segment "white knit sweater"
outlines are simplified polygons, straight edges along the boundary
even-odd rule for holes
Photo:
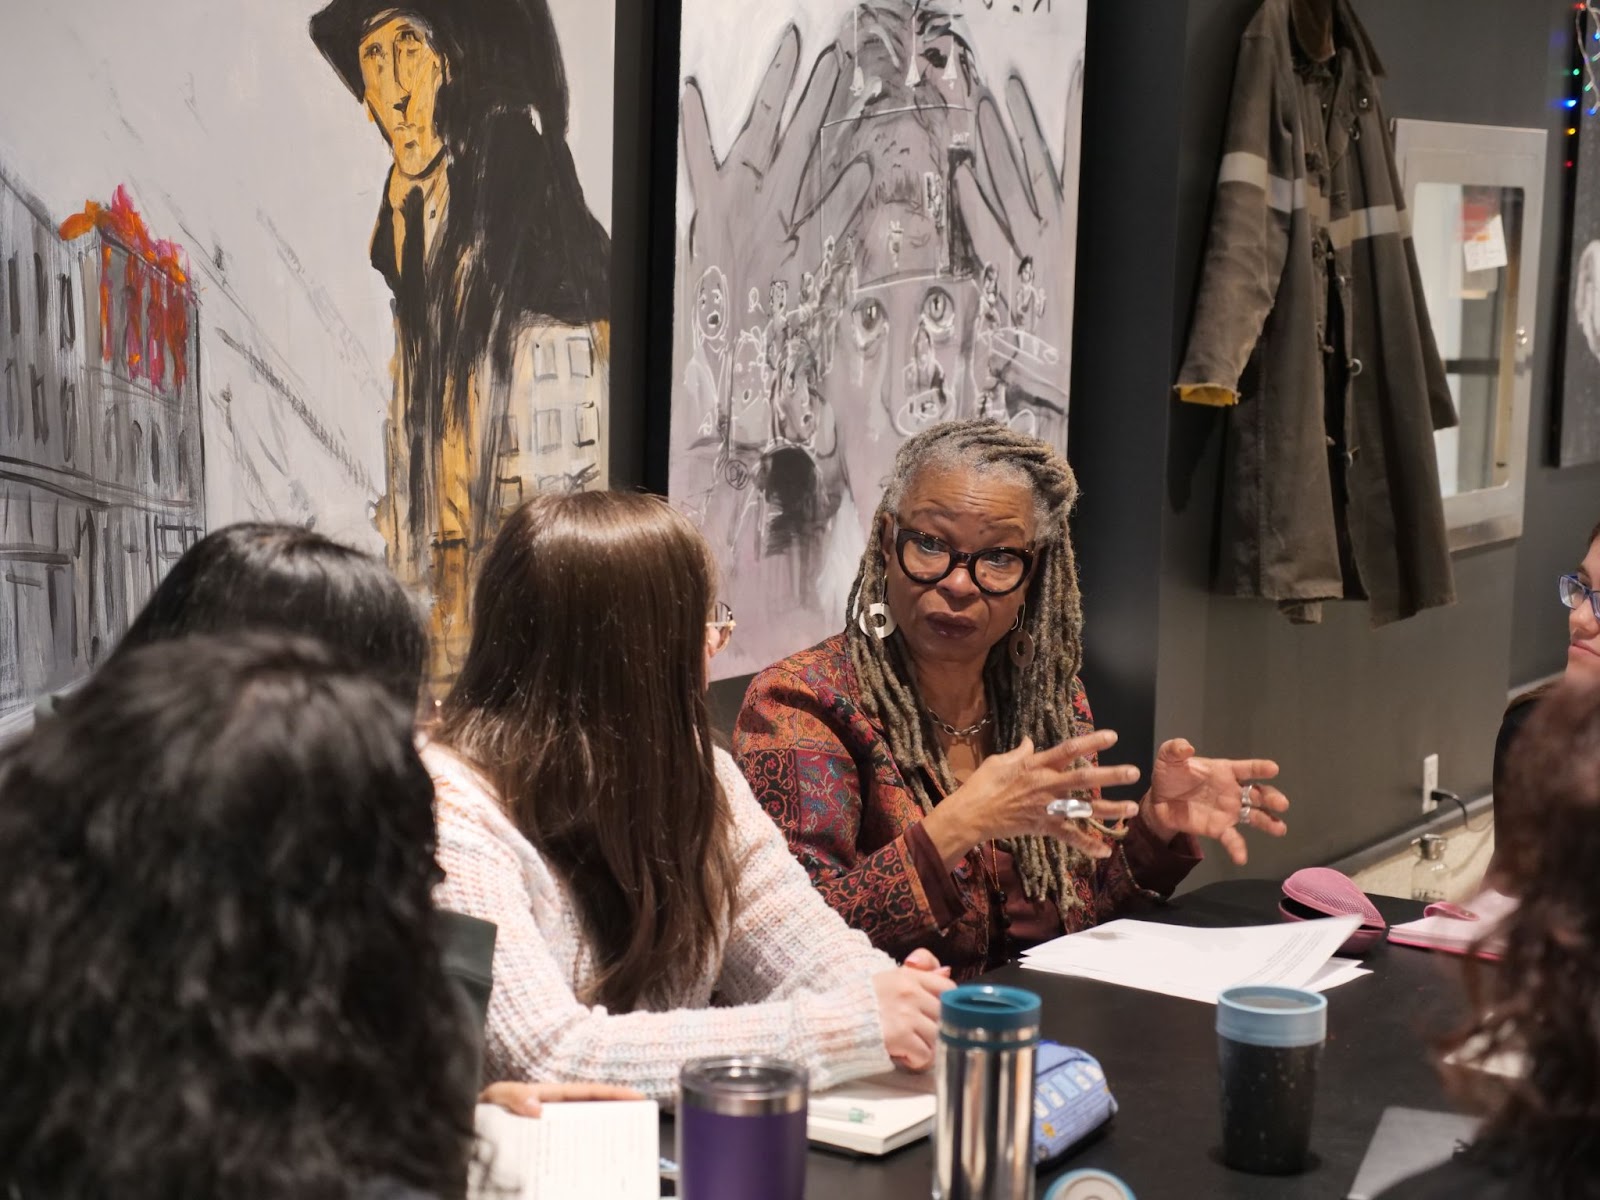
[[[814,1090],[890,1068],[870,977],[896,965],[825,904],[727,753],[716,750],[716,772],[731,805],[740,877],[735,917],[717,965],[677,995],[652,995],[645,1009],[614,1014],[576,998],[595,977],[593,956],[566,888],[509,818],[490,784],[464,761],[442,746],[429,745],[422,755],[435,783],[440,862],[447,876],[436,892],[437,905],[496,923],[498,927],[486,1037],[485,1079],[607,1082],[633,1086],[657,1101],[673,1098],[680,1065],[699,1056],[762,1053],[805,1064]]]

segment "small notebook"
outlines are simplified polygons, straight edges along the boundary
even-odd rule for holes
[[[1494,935],[1497,928],[1517,907],[1516,900],[1491,889],[1485,889],[1460,907],[1475,915],[1477,919],[1466,919],[1445,915],[1426,916],[1419,920],[1391,927],[1388,940],[1392,943],[1465,955],[1481,939],[1488,939],[1482,953],[1485,957],[1494,957],[1496,949]]]
[[[1389,1106],[1384,1111],[1347,1200],[1371,1200],[1396,1183],[1449,1161],[1459,1146],[1468,1143],[1476,1135],[1478,1121],[1458,1114]]]
[[[931,1134],[936,1110],[935,1083],[931,1073],[917,1076],[896,1072],[862,1079],[810,1097],[806,1134],[811,1142],[864,1155],[884,1155]]]
[[[659,1112],[653,1101],[563,1103],[545,1104],[538,1118],[520,1117],[495,1106],[481,1105],[476,1109],[475,1125],[488,1162],[475,1170],[469,1196],[473,1200],[659,1200]]]

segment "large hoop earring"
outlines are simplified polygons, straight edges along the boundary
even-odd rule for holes
[[[1020,608],[1007,643],[1008,653],[1015,668],[1019,671],[1026,671],[1032,664],[1036,655],[1036,641],[1024,626],[1026,607],[1025,602]]]
[[[897,623],[891,611],[885,602],[877,602],[858,612],[857,624],[863,634],[874,636],[880,640],[885,640],[897,630]]]

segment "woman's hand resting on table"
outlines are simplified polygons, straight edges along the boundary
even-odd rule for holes
[[[919,948],[910,954],[902,967],[875,975],[872,980],[884,1033],[885,1048],[897,1068],[911,1072],[922,1072],[932,1066],[938,1034],[941,994],[955,986],[949,977],[949,969],[941,966],[929,951]]]
[[[485,1087],[478,1102],[494,1105],[523,1117],[539,1117],[543,1104],[558,1102],[632,1100],[645,1099],[642,1093],[629,1088],[602,1084],[576,1084],[498,1082]]]
[[[985,758],[968,780],[938,804],[922,823],[947,869],[953,869],[972,847],[997,839],[1029,835],[1046,835],[1061,839],[1091,858],[1104,858],[1112,851],[1102,837],[1077,821],[1046,814],[1049,802],[1096,789],[1129,785],[1139,779],[1138,769],[1130,766],[1074,766],[1075,761],[1111,748],[1118,738],[1113,731],[1103,730],[1062,742],[1053,748],[1037,752],[1027,737],[1015,750]],[[1094,818],[1107,823],[1133,817],[1140,811],[1137,803],[1120,800],[1094,800]]]
[[[1201,758],[1186,739],[1167,740],[1158,750],[1151,777],[1151,785],[1141,808],[1142,819],[1153,834],[1165,843],[1182,832],[1217,839],[1237,866],[1247,862],[1247,848],[1241,831],[1247,826],[1275,837],[1285,836],[1288,826],[1278,817],[1289,808],[1289,801],[1279,789],[1256,781],[1276,778],[1280,767],[1270,760],[1240,760]],[[1241,824],[1245,788],[1249,788],[1250,810]]]

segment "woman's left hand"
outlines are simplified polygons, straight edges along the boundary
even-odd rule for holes
[[[1183,738],[1166,741],[1158,750],[1151,775],[1151,785],[1141,809],[1141,819],[1152,832],[1165,843],[1181,832],[1217,839],[1237,866],[1245,864],[1249,854],[1241,830],[1248,827],[1279,838],[1287,833],[1287,825],[1277,817],[1290,806],[1282,791],[1258,781],[1276,778],[1280,767],[1270,760],[1235,760],[1198,757],[1194,747]],[[1247,793],[1250,800],[1247,814],[1243,801]]]
[[[601,1084],[521,1083],[504,1081],[492,1084],[485,1088],[479,1098],[480,1103],[495,1105],[515,1114],[527,1117],[538,1117],[544,1103],[586,1101],[641,1100],[645,1098],[640,1092],[624,1087]]]

